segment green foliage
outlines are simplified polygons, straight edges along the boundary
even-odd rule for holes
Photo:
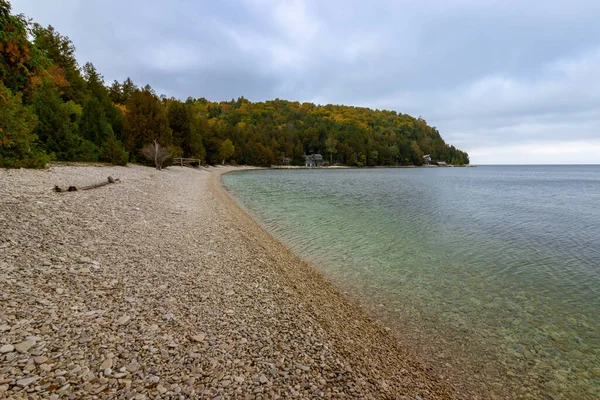
[[[168,105],[168,117],[170,127],[173,133],[173,144],[180,150],[183,157],[198,158],[203,162],[206,153],[202,141],[202,136],[208,132],[209,128],[205,118],[194,115],[193,103],[185,103],[175,100],[171,100]]]
[[[109,124],[107,127],[107,139],[103,147],[102,154],[99,160],[109,162],[116,165],[127,165],[129,157],[129,153],[125,149],[123,145],[116,137]]]
[[[78,123],[78,128],[80,136],[100,147],[106,140],[107,125],[108,125],[103,108],[99,100],[94,97],[90,97],[84,104],[82,113]]]
[[[86,84],[81,75],[78,64],[75,57],[75,47],[69,38],[61,35],[51,26],[45,28],[38,24],[34,24],[33,33],[35,46],[44,53],[47,58],[57,67],[56,73],[65,80],[62,90],[62,97],[64,101],[73,101],[79,104],[83,104],[87,93]]]
[[[36,141],[37,137],[32,132],[36,124],[36,118],[31,109],[22,105],[21,96],[12,94],[10,90],[0,83],[0,167],[9,168],[17,168],[21,167],[30,168],[43,168],[48,161],[48,157],[43,152],[39,150]]]
[[[223,161],[223,163],[233,155],[235,151],[235,147],[230,139],[227,139],[221,143],[220,148],[220,152],[219,150],[220,157]]]
[[[160,145],[168,147],[172,145],[172,131],[169,126],[169,122],[166,110],[163,104],[150,89],[146,88],[144,90],[133,93],[126,105],[127,109],[125,116],[123,131],[123,137],[126,150],[130,152],[130,156],[135,155],[139,155],[140,150],[147,144],[151,144],[156,140]]]
[[[76,121],[78,117],[75,113],[78,107],[71,103],[64,103],[61,98],[57,88],[51,82],[44,82],[39,90],[35,95],[33,101],[33,107],[38,118],[38,123],[34,132],[45,145],[45,150],[49,153],[53,153],[55,158],[59,160],[70,161],[82,160],[83,156],[85,161],[94,161],[98,158],[93,150],[94,146],[92,142],[83,140],[76,134]]]
[[[12,15],[10,4],[5,0],[0,0],[0,81],[2,105],[0,127],[2,165],[21,166],[41,166],[47,159],[43,152],[59,160],[101,160],[120,164],[141,159],[141,150],[156,140],[164,148],[185,157],[196,158],[215,164],[227,161],[238,164],[270,166],[291,157],[291,165],[302,165],[304,154],[316,153],[329,155],[329,161],[352,166],[403,165],[422,165],[424,155],[429,154],[433,160],[459,165],[468,164],[469,159],[466,153],[446,144],[435,127],[429,126],[425,120],[392,111],[337,105],[320,105],[279,100],[253,103],[242,97],[226,102],[211,102],[203,98],[189,98],[184,102],[157,95],[148,84],[141,91],[129,77],[121,83],[115,81],[107,88],[102,76],[91,63],[86,63],[80,71],[75,56],[75,47],[68,37],[62,36],[51,26],[32,25],[24,15]]]
[[[40,72],[50,64],[40,50],[29,42],[28,37],[30,30],[28,19],[23,15],[11,15],[11,4],[4,0],[0,0],[0,82],[14,93],[22,92],[27,98],[39,77]]]

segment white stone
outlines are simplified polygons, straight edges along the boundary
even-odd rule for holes
[[[0,346],[0,353],[2,354],[6,353],[10,353],[10,352],[14,351],[15,347],[13,345],[9,344],[5,345],[4,344],[1,348]]]
[[[25,378],[17,381],[17,385],[23,387],[29,386],[30,384],[35,382],[41,378],[37,376],[32,376],[34,377]]]

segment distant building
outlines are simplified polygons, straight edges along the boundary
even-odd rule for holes
[[[305,166],[308,167],[318,167],[323,165],[323,156],[319,154],[313,154],[309,155],[304,155]]]
[[[445,162],[438,161],[437,164],[439,166],[447,166],[447,163]]]
[[[285,165],[289,165],[291,162],[291,158],[289,157],[284,157],[283,160],[283,164]]]
[[[425,164],[430,164],[432,160],[431,161],[431,156],[429,155],[424,155],[423,158]]]

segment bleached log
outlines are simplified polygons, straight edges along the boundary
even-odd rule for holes
[[[94,184],[85,186],[77,187],[76,186],[62,187],[62,188],[57,185],[55,185],[54,190],[56,192],[69,192],[92,189],[104,186],[110,184],[115,183],[121,181],[117,178],[114,178],[110,176],[106,180],[99,183]]]

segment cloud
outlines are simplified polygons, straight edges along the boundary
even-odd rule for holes
[[[40,0],[12,0],[13,8],[44,24],[52,24],[75,43],[80,64],[91,60],[109,81],[131,77],[138,85],[151,84],[157,91],[182,98],[192,96],[221,101],[242,96],[257,101],[275,98],[391,109],[422,117],[438,128],[446,141],[470,152],[475,163],[496,162],[499,153],[504,162],[521,162],[526,149],[560,149],[578,149],[564,153],[570,161],[579,162],[578,152],[600,164],[600,153],[590,152],[600,136],[600,32],[600,3],[596,0],[572,0],[566,5],[562,0],[497,0],[487,1],[471,0],[377,1],[257,0],[206,2],[175,0],[166,5],[156,0],[85,2],[74,0],[51,2]]]

